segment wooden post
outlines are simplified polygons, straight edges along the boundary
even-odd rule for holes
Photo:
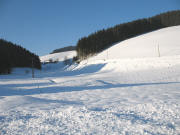
[[[108,49],[107,51],[107,61],[108,59]]]
[[[160,52],[159,43],[158,46],[158,56],[161,57]]]
[[[32,57],[32,78],[34,78],[34,62]]]

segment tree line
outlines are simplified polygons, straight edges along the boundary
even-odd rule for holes
[[[31,67],[33,66],[34,68],[41,69],[41,63],[39,57],[33,53],[32,53],[24,48],[11,42],[7,41],[3,39],[0,39],[0,74],[7,74],[11,73],[11,69],[17,67]]]
[[[77,45],[76,49],[77,53],[77,58],[80,60],[86,59],[88,57],[102,51],[107,48],[113,45],[113,44],[139,35],[142,34],[156,30],[167,27],[178,25],[180,25],[180,10],[175,10],[177,11],[173,11],[164,13],[148,18],[141,19],[126,23],[120,24],[110,28],[97,31],[98,32],[93,33],[86,37],[81,38],[78,42]]]

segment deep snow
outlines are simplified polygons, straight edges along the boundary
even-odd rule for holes
[[[180,134],[180,50],[178,50],[178,32],[180,35],[180,26],[175,26],[150,33],[125,41],[125,46],[131,50],[141,50],[134,59],[132,52],[128,54],[125,52],[123,56],[115,51],[121,52],[122,42],[87,60],[85,60],[78,65],[64,66],[62,62],[55,64],[51,64],[43,65],[42,71],[36,71],[35,78],[31,79],[31,74],[26,72],[28,69],[16,69],[12,75],[8,75],[0,76],[0,134],[50,134],[127,134],[148,134],[153,135],[158,134],[162,135],[167,134]],[[157,53],[151,56],[149,52],[146,56],[141,52],[148,51],[151,47],[145,48],[141,48],[144,42],[150,45],[150,39],[154,34],[165,35],[173,31],[176,31],[174,36],[159,39],[159,43],[166,40],[169,44],[165,45],[163,50],[163,45],[161,43],[162,57],[157,57]],[[133,47],[130,43],[133,39],[135,43],[140,43],[139,46],[135,44]],[[139,42],[146,37],[148,40],[141,43]],[[171,50],[168,54],[165,48]],[[57,54],[56,58],[62,54]],[[45,59],[49,59],[48,55]],[[107,58],[107,52],[109,53]]]

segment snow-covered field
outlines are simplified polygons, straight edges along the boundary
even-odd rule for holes
[[[51,135],[64,134],[123,134],[127,135],[132,134],[165,135],[163,134],[180,135],[180,48],[178,51],[178,46],[179,42],[178,35],[180,35],[180,26],[164,29],[143,35],[142,36],[147,38],[156,33],[166,34],[174,30],[176,34],[168,38],[161,38],[165,41],[174,43],[163,47],[161,43],[161,50],[165,48],[172,50],[166,55],[162,50],[162,57],[158,57],[154,55],[151,58],[150,54],[144,55],[137,53],[136,58],[132,58],[132,55],[125,56],[113,55],[117,52],[113,51],[114,47],[120,51],[123,44],[114,46],[108,49],[108,58],[106,52],[107,50],[88,60],[83,61],[79,65],[75,64],[70,66],[64,66],[62,62],[55,64],[50,64],[44,65],[42,71],[36,71],[36,78],[32,79],[30,73],[24,72],[28,69],[16,69],[12,75],[8,75],[0,76],[0,134],[7,134],[42,135],[46,134]],[[147,49],[130,45],[127,40],[126,46],[130,49],[145,51]],[[135,42],[140,44],[140,35]],[[150,42],[148,38],[147,44]],[[159,38],[159,43],[162,41]]]
[[[58,61],[64,61],[64,59],[68,58],[66,59],[73,58],[75,55],[76,57],[76,51],[66,51],[68,52],[64,52],[58,53],[50,54],[40,57],[42,63],[43,62],[48,62],[49,60]]]

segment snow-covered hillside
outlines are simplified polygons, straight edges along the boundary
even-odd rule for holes
[[[129,39],[116,44],[108,49],[97,55],[96,57],[92,58],[91,59],[91,60],[95,60],[99,59],[100,60],[124,58],[134,58],[153,57],[158,57],[159,55],[158,49],[159,47],[160,55],[163,56],[167,56],[180,55],[180,26],[173,26],[175,27],[170,27],[162,29],[145,34],[138,36],[134,38]]]
[[[54,61],[63,61],[65,58],[66,57],[69,59],[74,58],[72,57],[76,56],[76,51],[67,51],[65,52],[57,53],[45,55],[46,56],[41,56],[40,58],[41,62],[48,62],[50,59]]]
[[[88,60],[96,61],[97,60],[117,59],[132,58],[139,58],[150,57],[167,56],[180,55],[180,37],[179,39],[180,31],[180,26],[173,26],[175,27],[171,27],[165,28],[155,31],[145,34],[126,40],[116,44],[100,53],[96,56],[89,59]],[[74,58],[72,57],[76,56],[76,51],[66,51],[68,52],[64,52],[58,53],[45,55],[40,57],[42,63],[50,60],[51,59],[54,61],[62,61],[66,58],[64,57],[70,58]]]
[[[62,62],[44,65],[42,71],[36,71],[34,80],[31,78],[31,74],[17,74],[21,71],[17,70],[11,75],[0,76],[0,134],[21,134],[25,135],[40,134],[49,134],[53,135],[60,134],[112,134],[117,135],[121,134],[126,135],[130,134],[147,135],[180,135],[180,54],[178,32],[180,35],[180,26],[163,29],[133,38],[120,43],[89,59],[83,61],[79,64],[74,64],[70,66],[64,66]],[[158,42],[160,47],[161,57],[158,57],[157,48]],[[155,36],[158,41],[157,45],[153,45]],[[40,58],[45,61],[45,57]],[[50,58],[49,56],[46,60]]]

